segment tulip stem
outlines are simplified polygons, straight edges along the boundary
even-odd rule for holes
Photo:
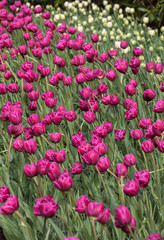
[[[123,180],[123,176],[121,176],[121,185],[119,186],[121,186],[122,200],[123,205],[125,205],[124,190],[123,192],[124,185]]]
[[[133,239],[134,240],[135,240],[135,236],[134,236],[133,232],[129,226],[127,224],[127,227]]]
[[[164,169],[164,168],[160,169],[156,169],[155,171],[148,172],[151,174],[156,172],[163,171]]]
[[[11,136],[10,143],[9,143],[8,156],[7,160],[8,174],[9,174],[10,158],[10,152],[13,138],[13,136]]]
[[[64,198],[65,206],[67,217],[67,221],[69,221],[69,217],[68,210],[67,202],[65,192],[62,191],[62,194]]]
[[[102,176],[97,166],[95,166],[95,168],[97,171],[103,184],[105,192],[107,199],[108,203],[110,203],[109,195],[104,181]]]
[[[151,156],[153,161],[153,165],[155,170],[156,178],[157,187],[158,195],[158,196],[161,201],[161,193],[160,195],[161,191],[160,193],[159,179],[159,175],[158,175],[155,161],[154,155],[151,153]]]
[[[67,223],[66,222],[60,215],[56,214],[57,217],[64,223],[67,228],[70,235],[72,235],[72,233]]]
[[[18,211],[15,211],[16,214],[22,222],[23,222],[27,229],[30,239],[33,240],[33,238],[30,230],[26,222]]]
[[[118,177],[112,172],[108,169],[107,170],[108,172],[118,180]]]
[[[48,144],[52,149],[53,147],[45,137],[46,136],[41,135],[41,136]]]
[[[91,222],[94,236],[94,240],[97,240],[97,237],[95,228],[94,219],[92,217]]]
[[[103,240],[103,233],[104,225],[102,223],[101,228],[101,240]]]
[[[42,240],[45,240],[45,234],[46,226],[46,222],[47,218],[45,216],[44,220],[43,231]]]

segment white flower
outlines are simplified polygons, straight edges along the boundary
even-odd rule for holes
[[[102,21],[103,23],[107,23],[107,19],[105,18],[103,18]]]
[[[63,14],[61,14],[61,19],[64,20],[65,20],[65,15]]]
[[[73,5],[71,2],[69,3],[68,4],[68,9],[72,9]]]
[[[89,28],[93,31],[94,30],[94,26],[92,26]]]
[[[144,56],[142,54],[140,57],[139,55],[139,60],[142,61],[144,60]]]
[[[79,32],[83,32],[83,26],[78,26],[77,29]]]
[[[150,53],[151,52],[155,51],[154,50],[154,49],[151,45],[149,48]]]
[[[160,30],[162,31],[160,32],[164,32],[164,26],[162,26]]]
[[[28,2],[26,4],[27,7],[30,7],[31,4]],[[40,6],[39,4],[38,6]]]
[[[117,42],[118,41],[120,40],[120,36],[118,34],[116,37]]]
[[[107,28],[112,28],[112,22],[107,22]]]
[[[86,26],[87,24],[87,22],[85,21],[83,21],[83,26]]]
[[[110,36],[114,36],[114,31],[110,31]]]
[[[114,40],[114,36],[110,36],[110,39],[113,40]]]
[[[111,21],[112,19],[111,15],[110,17],[109,15],[107,18],[108,21]]]
[[[107,36],[107,32],[106,29],[103,29],[101,34],[103,35],[101,36]]]
[[[107,38],[105,37],[103,37],[103,42],[106,42],[107,40]]]
[[[88,19],[88,23],[93,23],[94,20],[93,17],[89,17]]]
[[[140,41],[141,39],[141,37],[139,36],[137,36],[137,41]]]
[[[148,17],[144,17],[143,19],[143,23],[147,24],[149,22],[149,18]]]
[[[67,1],[64,3],[64,7],[67,8],[69,3]]]
[[[77,21],[78,20],[77,16],[72,16],[72,20]]]
[[[56,13],[53,11],[52,10],[51,15],[54,15]]]
[[[115,46],[116,48],[120,48],[120,41],[115,41]]]
[[[108,3],[108,1],[104,0],[103,3],[103,4],[105,7]]]
[[[60,19],[60,15],[56,14],[54,17],[54,21],[59,21]]]
[[[135,9],[134,8],[130,8],[130,12],[132,15],[135,11]]]
[[[125,10],[126,13],[130,13],[130,8],[128,7],[126,7]]]
[[[122,15],[121,13],[118,17],[119,19],[123,19],[124,17],[123,13]]]
[[[106,11],[110,11],[111,7],[111,5],[106,5],[105,7]]]
[[[83,4],[82,6],[82,3],[79,3],[78,6],[80,8],[82,8]]]
[[[153,30],[149,30],[149,32],[148,32],[150,36],[155,36],[155,31]]]
[[[114,4],[114,9],[117,10],[118,10],[120,6],[118,5],[120,4]]]
[[[122,12],[122,9],[119,9],[119,13],[122,14],[123,10]]]
[[[126,54],[130,51],[130,47],[128,46],[127,48],[122,50],[124,54]]]

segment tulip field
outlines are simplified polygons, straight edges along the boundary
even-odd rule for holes
[[[111,4],[103,0],[104,8],[100,8],[89,0],[85,1],[65,2],[63,9],[47,5],[45,9],[38,5],[34,6],[29,3],[24,4],[17,0],[13,5],[8,5],[7,0],[1,0],[0,5],[0,226],[1,232],[5,240],[160,240],[164,239],[164,95],[164,76],[163,72],[164,46],[164,27],[157,29],[152,29],[148,26],[149,18],[144,16],[140,22],[134,17],[134,8],[126,7],[124,11],[118,4]]]

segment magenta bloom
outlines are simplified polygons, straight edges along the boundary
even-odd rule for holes
[[[94,202],[90,202],[87,206],[86,210],[86,214],[90,217],[98,217],[98,216],[103,209],[104,208],[103,203]]]
[[[70,170],[71,174],[75,175],[79,174],[83,171],[83,167],[81,163],[79,162],[75,162]]]
[[[141,56],[143,53],[143,49],[138,48],[134,48],[133,51],[133,55],[136,56]]]
[[[124,187],[124,189],[123,189],[125,194],[131,197],[136,196],[140,191],[140,186],[138,180],[134,179],[133,180],[129,181],[131,180],[128,180]]]
[[[162,240],[162,236],[158,233],[154,233],[150,235],[145,239],[148,240]]]
[[[127,177],[128,173],[128,167],[123,163],[118,163],[116,167],[116,169],[115,173],[118,178],[120,178],[120,176],[124,176],[124,178]]]
[[[36,167],[37,166],[33,163],[30,165],[25,165],[24,168],[24,174],[25,174],[30,178],[35,177],[33,176],[37,176]]]
[[[110,169],[111,164],[110,160],[106,157],[100,157],[100,159],[98,163],[97,162],[96,166],[101,174],[104,174],[109,167]]]
[[[106,77],[111,81],[115,80],[117,76],[116,72],[112,69],[111,70],[107,70],[107,72]]]
[[[141,147],[142,150],[147,153],[150,153],[154,151],[154,145],[152,141],[151,140],[150,138],[149,140],[142,142]]]
[[[87,196],[83,195],[78,199],[77,199],[75,211],[79,212],[80,213],[85,213],[86,211],[87,205],[89,204],[90,200]]]
[[[116,129],[114,130],[115,136],[115,140],[116,140],[120,141],[124,139],[125,135],[125,130],[123,129]]]
[[[59,207],[59,204],[56,204],[54,198],[53,200],[52,196],[48,195],[48,196],[43,197],[39,199],[37,199],[35,200],[36,204],[33,208],[34,214],[34,215],[39,216],[46,217],[44,218],[49,218],[53,217],[56,213]]]
[[[115,209],[115,218],[114,216],[115,221],[115,225],[118,229],[119,228],[125,227],[131,223],[132,217],[132,216],[128,208],[122,205],[120,205],[120,207]]]
[[[151,61],[152,62],[147,63],[145,69],[145,70],[149,72],[154,71],[155,65],[155,63]]]
[[[136,160],[135,154],[134,156],[131,152],[130,154],[126,154],[124,158],[124,162],[127,167],[129,167],[136,164],[137,162],[137,158]]]
[[[16,196],[14,194],[13,196],[9,196],[5,202],[5,203],[1,205],[0,210],[0,214],[7,215],[12,215],[19,207],[19,202]]]
[[[65,237],[61,240],[80,240],[80,238],[74,237]]]
[[[91,112],[93,111],[89,111],[85,113],[83,113],[84,120],[85,119],[88,123],[92,123],[96,120],[96,116],[95,113]]]
[[[163,66],[161,62],[159,63],[155,63],[154,70],[155,73],[157,74],[161,74],[163,71]]]
[[[102,224],[107,224],[107,223],[110,219],[111,214],[110,213],[110,209],[103,209],[99,214],[97,218],[95,219],[98,221]]]
[[[20,152],[24,150],[24,143],[22,139],[17,138],[13,141],[12,146],[16,151],[20,151]]]
[[[7,186],[3,186],[1,187],[0,188],[0,203],[2,203],[6,201],[10,195],[10,191],[8,187]]]
[[[164,112],[164,99],[159,99],[156,103],[154,107],[154,110],[152,111],[159,113],[160,113]]]
[[[60,168],[58,164],[59,163],[54,162],[49,164],[49,169],[47,175],[51,181],[53,181],[59,178],[59,177],[61,173]]]
[[[143,93],[143,99],[148,102],[152,100],[156,97],[156,92],[155,94],[154,90],[150,89],[146,89]]]
[[[127,59],[118,59],[114,64],[114,65],[118,71],[124,74],[126,73],[128,68],[128,64],[126,60]]]
[[[96,165],[98,163],[99,159],[99,155],[97,151],[93,150],[90,151],[82,156],[82,159],[86,164],[91,165]]]
[[[143,133],[141,129],[135,129],[130,132],[131,137],[135,140],[141,139],[143,135]]]
[[[96,43],[97,42],[99,41],[99,35],[95,33],[96,34],[92,34],[91,37],[92,42]]]
[[[61,139],[61,133],[53,132],[55,133],[49,133],[49,140],[54,143],[59,143]]]
[[[37,143],[34,139],[30,139],[26,141],[24,141],[24,148],[25,152],[29,153],[30,154],[35,153],[37,149]]]
[[[134,176],[135,176],[135,179],[137,179],[140,185],[140,187],[144,187],[143,188],[147,186],[149,182],[150,178],[150,174],[146,168],[145,170],[137,171],[136,172]]]
[[[72,188],[73,184],[72,178],[70,174],[67,170],[64,170],[59,177],[54,183],[54,187],[60,190],[61,191],[68,191]]]

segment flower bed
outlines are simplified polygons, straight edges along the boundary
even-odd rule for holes
[[[102,12],[96,5],[85,2],[64,3],[67,11],[55,10],[51,6],[47,6],[48,11],[43,11],[41,6],[34,7],[17,1],[6,10],[6,0],[1,0],[0,5],[0,69],[1,79],[0,88],[1,106],[0,171],[0,224],[7,240],[14,239],[82,239],[162,239],[164,222],[163,215],[163,184],[164,176],[163,172],[164,132],[164,100],[163,95],[164,89],[162,60],[163,56],[163,26],[159,37],[156,31],[147,27],[146,22],[140,25],[133,17],[133,9],[128,8],[127,17],[123,15],[119,5],[113,5],[114,14],[110,15],[111,5],[106,5]]]

